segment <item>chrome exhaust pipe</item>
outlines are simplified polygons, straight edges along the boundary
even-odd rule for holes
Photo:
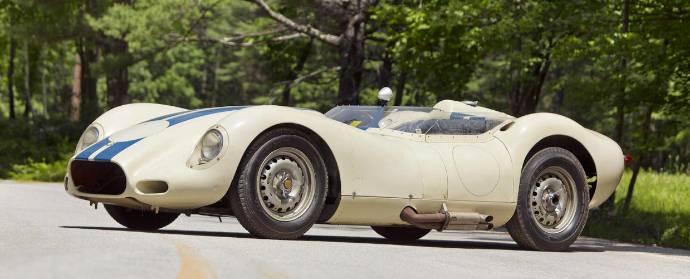
[[[408,206],[401,210],[400,219],[416,227],[426,229],[434,229],[439,231],[446,230],[489,230],[493,228],[493,224],[491,224],[493,217],[489,215],[485,215],[477,213],[455,212],[448,212],[445,205],[444,206],[443,212],[426,214],[418,214],[412,207]]]
[[[442,213],[422,214],[417,213],[412,207],[407,206],[401,211],[400,218],[404,221],[416,227],[424,229],[431,229],[442,230],[447,218],[446,214]]]

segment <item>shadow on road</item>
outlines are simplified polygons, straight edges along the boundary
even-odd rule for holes
[[[508,243],[492,238],[475,237],[476,240],[421,240],[413,242],[398,242],[376,237],[336,236],[310,235],[306,235],[297,241],[315,241],[328,242],[351,243],[359,243],[383,245],[389,245],[419,247],[442,248],[471,249],[515,250],[522,250],[514,243]],[[136,231],[145,233],[179,235],[189,235],[215,237],[250,238],[255,238],[248,233],[228,232],[202,231],[182,230],[167,229],[169,230],[147,231]],[[60,226],[59,228],[72,229],[112,231],[135,232],[132,230],[123,228],[88,226]],[[607,247],[600,247],[590,244],[588,245],[575,245],[567,252],[602,252],[608,250]]]
[[[625,243],[621,243],[604,239],[590,238],[580,238],[576,243],[577,248],[586,248],[603,251],[628,252],[655,254],[670,256],[677,256],[690,257],[690,251],[686,250],[644,245],[640,245]]]
[[[297,241],[313,241],[347,243],[356,243],[418,247],[442,248],[473,249],[514,250],[522,250],[517,244],[496,238],[489,237],[473,236],[471,240],[427,240],[423,239],[415,242],[398,242],[376,237],[338,236],[310,235],[306,235]],[[668,256],[685,257],[690,258],[690,251],[678,249],[630,244],[595,238],[580,238],[567,252],[574,253],[587,252],[603,252],[607,251],[616,252],[631,252],[653,254]],[[147,231],[136,231],[145,233],[179,235],[190,235],[197,236],[242,238],[253,239],[254,237],[247,233],[231,232],[180,230],[168,229],[169,230]],[[124,228],[89,226],[60,226],[60,228],[71,229],[136,232],[132,230]]]

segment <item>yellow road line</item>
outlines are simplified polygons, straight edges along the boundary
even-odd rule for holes
[[[180,262],[180,268],[177,277],[181,279],[193,278],[206,279],[212,279],[216,278],[215,272],[211,265],[204,260],[195,250],[195,249],[177,240],[165,237],[175,245]]]

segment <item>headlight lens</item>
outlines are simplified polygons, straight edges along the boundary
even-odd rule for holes
[[[100,136],[99,131],[96,127],[91,126],[87,128],[80,138],[80,142],[78,146],[79,151],[80,151],[93,144],[97,142]]]
[[[215,129],[210,130],[203,136],[201,144],[201,161],[207,162],[217,157],[220,153],[222,149],[223,145],[223,137],[221,132]]]

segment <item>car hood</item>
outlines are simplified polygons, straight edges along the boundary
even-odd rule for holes
[[[185,111],[157,117],[127,128],[117,131],[76,154],[74,159],[81,160],[104,161],[112,161],[117,157],[133,154],[137,151],[143,151],[139,146],[146,146],[144,153],[156,152],[163,148],[177,147],[181,144],[186,145],[190,142],[196,143],[200,136],[209,128],[220,120],[228,115],[246,107],[219,107],[215,108]]]

